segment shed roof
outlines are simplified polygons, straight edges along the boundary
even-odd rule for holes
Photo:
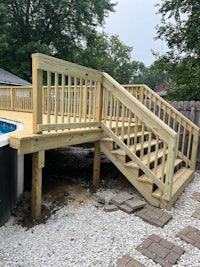
[[[9,72],[1,68],[0,69],[0,84],[10,85],[21,86],[30,86],[32,85],[28,82]]]

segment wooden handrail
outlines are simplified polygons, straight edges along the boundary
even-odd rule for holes
[[[159,118],[146,107],[137,99],[133,96],[111,77],[107,73],[103,73],[103,86],[106,90],[112,94],[110,97],[112,102],[112,95],[118,99],[125,107],[121,106],[124,111],[124,107],[134,114],[136,121],[140,121],[143,129],[146,128],[150,131],[156,136],[156,142],[155,155],[157,154],[159,142],[163,140],[165,149],[163,149],[163,164],[161,173],[161,177],[162,181],[157,177],[157,163],[155,166],[155,174],[151,171],[149,167],[144,164],[140,158],[142,158],[142,153],[139,157],[128,148],[128,146],[121,141],[117,139],[117,135],[113,134],[111,128],[108,130],[104,129],[115,141],[126,153],[129,157],[135,161],[146,174],[148,176],[153,179],[156,185],[161,189],[167,200],[171,198],[172,190],[172,182],[174,171],[174,164],[176,155],[175,151],[177,143],[177,133],[167,125]],[[128,135],[130,135],[130,131],[131,115],[129,117],[130,120],[128,128]],[[165,167],[164,158],[167,157],[167,162]],[[166,172],[165,181],[163,176],[166,168]],[[143,146],[145,140],[141,140],[141,145]],[[143,136],[144,130],[142,130],[142,139],[144,138]],[[112,117],[112,112],[110,112],[109,116]],[[122,130],[124,123],[122,120]],[[105,97],[108,98],[108,97],[105,92]],[[166,154],[166,150],[168,150],[168,154]],[[113,109],[111,105],[110,109]],[[105,113],[108,113],[107,109]],[[151,136],[149,140],[151,142]],[[105,124],[103,127],[106,128]],[[112,126],[112,123],[109,125]],[[123,139],[123,132],[122,137],[123,141]]]
[[[161,135],[162,139],[168,142],[172,139],[170,138],[176,138],[177,136],[176,132],[173,130],[155,115],[151,112],[148,111],[150,110],[143,105],[141,105],[140,101],[139,101],[127,92],[123,87],[108,74],[107,73],[103,73],[103,86],[109,91],[110,91],[119,98],[126,105],[130,108],[130,110],[138,115],[142,121],[144,121],[146,125],[147,126],[154,130],[155,133]]]
[[[147,86],[142,84],[137,85],[124,85],[124,88],[131,93],[135,90],[139,91],[138,93],[140,96],[139,100],[143,99],[141,102],[153,113],[160,118],[163,122],[176,131],[178,135],[177,140],[176,154],[185,161],[186,167],[190,166],[191,169],[195,169],[198,147],[199,131],[199,127],[192,122],[186,117],[172,106],[155,92]],[[188,136],[188,144],[186,144],[186,136]],[[162,114],[161,110],[163,111],[164,115]],[[183,133],[183,138],[182,136]]]

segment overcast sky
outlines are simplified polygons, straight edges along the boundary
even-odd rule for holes
[[[155,41],[154,39],[156,32],[155,26],[160,23],[161,16],[156,14],[157,9],[154,5],[161,2],[161,0],[114,0],[111,2],[116,2],[119,4],[115,7],[116,13],[110,13],[108,18],[106,19],[106,23],[104,27],[104,31],[110,34],[115,34],[119,35],[119,39],[125,44],[129,46],[133,47],[132,60],[141,61],[147,66],[151,65],[155,59],[152,54],[151,49],[155,50],[154,51],[162,53],[162,51],[166,49],[162,44],[161,40]]]

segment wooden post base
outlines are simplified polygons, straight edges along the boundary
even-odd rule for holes
[[[93,184],[96,188],[99,184],[100,182],[100,143],[98,140],[96,143],[95,141],[94,150],[94,156],[93,173]]]
[[[38,217],[41,215],[42,197],[42,169],[44,166],[44,151],[38,151],[40,152],[33,153],[32,156],[32,207],[31,214],[33,219]]]

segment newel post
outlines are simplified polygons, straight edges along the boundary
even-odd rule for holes
[[[32,214],[32,218],[36,218],[41,215],[42,197],[42,169],[44,166],[44,151],[39,151],[32,154],[32,208],[31,212]],[[38,131],[37,126],[38,124],[42,124],[42,93],[43,77],[43,73],[41,69],[40,71],[38,67],[39,65],[39,55],[37,54],[33,54],[32,57],[32,75],[33,97],[33,132],[34,134],[38,134],[42,133]]]
[[[100,150],[100,141],[96,141],[94,144],[94,155],[93,172],[93,184],[96,188],[99,184],[100,180],[100,160],[101,162],[100,155],[101,157]],[[102,117],[103,99],[103,87],[102,83],[99,82],[97,89],[98,88],[96,95],[96,105],[95,116],[95,120],[100,121],[102,121]]]
[[[167,199],[167,200],[171,200],[172,190],[173,183],[174,169],[174,164],[176,155],[177,139],[177,133],[174,137],[169,139],[168,150],[167,160],[166,169],[167,170],[166,174],[165,185],[165,189],[164,193]]]
[[[35,134],[39,133],[37,127],[38,124],[42,124],[42,91],[43,75],[42,70],[39,70],[38,67],[39,60],[39,56],[36,54],[37,55],[32,55],[32,77],[33,95],[33,133]]]

